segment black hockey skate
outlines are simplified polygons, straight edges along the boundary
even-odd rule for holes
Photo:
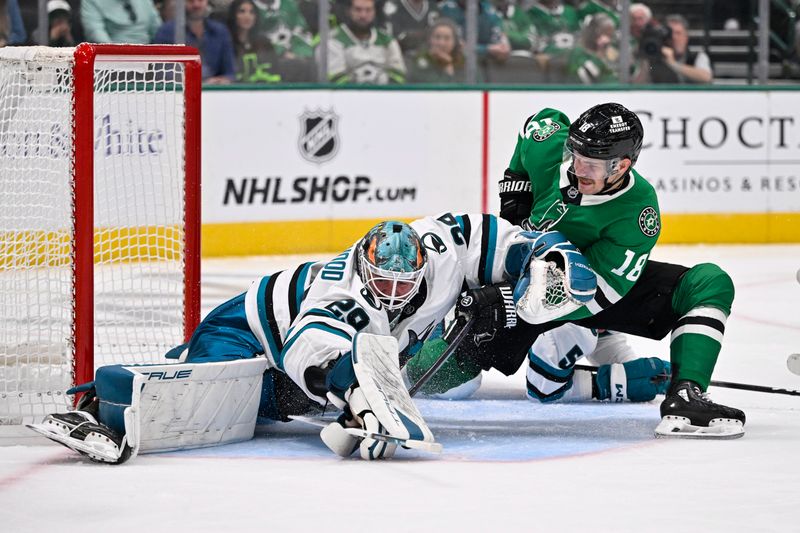
[[[105,425],[98,423],[91,413],[84,411],[72,411],[65,413],[56,413],[45,416],[41,424],[31,424],[27,427],[48,438],[80,453],[93,461],[114,464],[120,464],[128,460],[131,454],[131,449],[127,444],[126,440]]]
[[[714,403],[710,399],[707,393],[702,392],[699,386],[693,381],[683,380],[674,384],[660,407],[662,420],[655,430],[656,437],[702,438],[721,439],[729,439],[738,438],[744,435],[745,414],[741,410]]]

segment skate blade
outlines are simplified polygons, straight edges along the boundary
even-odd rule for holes
[[[77,452],[102,462],[115,463],[119,460],[120,455],[117,446],[112,442],[104,437],[100,436],[96,439],[92,438],[89,442],[80,440],[52,430],[51,424],[25,424],[28,428],[53,441],[63,445]],[[107,444],[106,440],[111,443]]]
[[[712,439],[723,440],[736,439],[744,436],[744,431],[742,423],[738,420],[722,419],[717,419],[711,420],[708,427],[704,426],[696,426],[691,424],[689,419],[685,417],[669,416],[665,416],[656,428],[655,433],[656,438]]]

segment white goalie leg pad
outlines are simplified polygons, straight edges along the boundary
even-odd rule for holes
[[[353,342],[353,366],[358,383],[371,410],[388,435],[399,438],[433,442],[434,437],[408,393],[400,373],[398,343],[395,337],[358,333]]]
[[[678,416],[669,415],[664,417],[655,430],[655,436],[658,438],[678,438],[701,439],[734,439],[742,437],[744,434],[743,424],[739,420],[729,419],[714,419],[710,421],[708,426],[696,426],[691,424],[689,418]]]
[[[261,393],[263,376],[268,364],[266,358],[258,358],[208,363],[188,363],[123,367],[134,374],[132,400],[124,415],[126,436],[134,454],[189,449],[249,440],[253,437]]]

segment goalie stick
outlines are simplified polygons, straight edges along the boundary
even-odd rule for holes
[[[438,370],[445,363],[467,335],[474,320],[473,316],[466,317],[462,315],[456,317],[443,335],[443,339],[448,345],[444,352],[440,355],[430,368],[408,389],[409,396],[413,397],[433,376]]]
[[[345,428],[346,432],[356,437],[365,438],[396,444],[409,449],[415,449],[432,453],[441,453],[442,449],[442,444],[435,442],[429,442],[413,439],[406,439],[381,433],[376,433],[367,431],[361,428]],[[289,415],[290,419],[320,427],[325,427],[334,420],[295,415]]]
[[[756,385],[733,382],[710,380],[710,386],[758,392],[775,394],[779,394],[795,396],[800,396],[800,391],[796,390],[785,389],[766,386]],[[573,369],[578,370],[591,371],[596,372],[599,368],[596,366],[582,365],[575,365]]]

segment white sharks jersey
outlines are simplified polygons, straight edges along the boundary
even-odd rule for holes
[[[356,246],[352,247],[323,265],[310,265],[263,278],[247,292],[245,308],[250,329],[266,348],[265,352],[272,366],[281,369],[312,398],[323,404],[326,400],[310,392],[304,378],[305,371],[312,366],[323,367],[351,349],[354,335],[360,331],[383,335],[391,335],[398,339],[400,350],[414,353],[455,304],[463,288],[474,288],[507,280],[505,257],[521,229],[491,215],[455,215],[446,213],[438,216],[423,218],[410,224],[420,236],[428,257],[424,278],[418,293],[403,309],[390,314],[368,291],[358,274]],[[305,285],[309,286],[301,297],[299,290]]]

